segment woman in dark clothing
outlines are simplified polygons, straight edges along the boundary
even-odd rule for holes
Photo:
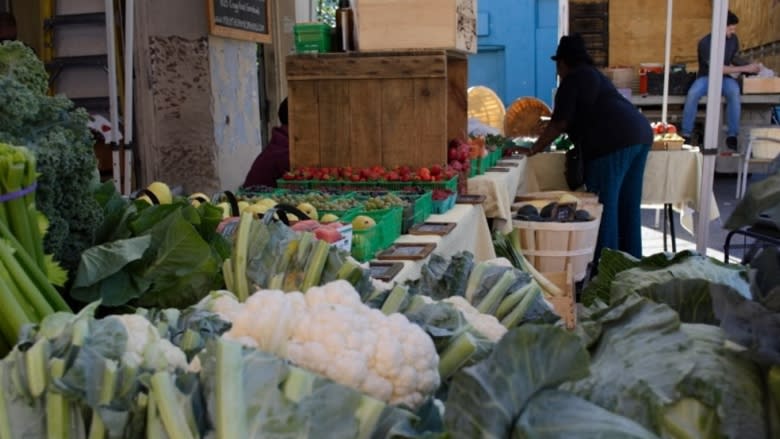
[[[255,159],[243,185],[244,188],[261,186],[276,187],[277,185],[276,181],[290,170],[289,149],[288,118],[288,109],[287,98],[285,98],[280,105],[278,115],[281,125],[273,128],[271,138],[268,144],[262,151],[260,155]]]
[[[582,152],[585,165],[585,184],[588,191],[598,194],[603,210],[596,252],[596,260],[604,248],[618,249],[640,258],[642,254],[640,205],[645,166],[653,135],[649,122],[635,107],[618,92],[609,79],[593,66],[593,62],[586,50],[582,37],[577,34],[562,37],[553,60],[556,61],[558,74],[561,79],[555,98],[554,110],[550,122],[531,149],[531,155],[542,151],[564,131]]]

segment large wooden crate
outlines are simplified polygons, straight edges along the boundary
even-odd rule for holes
[[[376,165],[391,166],[427,166],[447,163],[447,144],[451,139],[465,136],[467,128],[467,58],[463,53],[441,50],[374,53],[344,53],[291,55],[287,59],[291,166],[343,166],[364,167]]]
[[[357,42],[360,51],[374,51],[379,50],[420,48],[452,49],[473,53],[477,51],[476,25],[477,21],[477,0],[356,0]]]

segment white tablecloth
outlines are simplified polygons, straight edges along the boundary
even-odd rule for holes
[[[505,159],[501,161],[516,163],[517,167],[507,167],[510,172],[490,172],[468,179],[468,193],[483,195],[487,198],[483,203],[486,216],[494,220],[493,228],[506,233],[511,232],[511,205],[520,187],[525,185],[525,177],[528,160],[522,156],[514,159]]]
[[[642,199],[642,206],[650,208],[672,203],[676,209],[681,212],[681,224],[689,231],[693,230],[692,213],[698,208],[700,197],[702,157],[697,148],[691,148],[678,151],[651,151],[648,156],[644,177]],[[526,177],[526,188],[528,192],[555,190],[568,190],[564,175],[564,153],[560,152],[538,154],[530,157]],[[710,193],[711,201],[710,221],[719,218],[719,210],[713,193]]]
[[[426,222],[449,222],[456,223],[456,227],[448,234],[443,236],[433,235],[403,235],[396,240],[397,243],[437,243],[434,253],[447,257],[464,250],[473,253],[476,261],[483,261],[495,258],[495,251],[492,243],[492,239],[484,211],[481,205],[456,204],[453,209],[444,214],[436,214],[429,217]],[[421,267],[429,258],[417,261],[403,261],[404,267],[392,281],[400,283],[408,279],[415,279],[419,277]]]

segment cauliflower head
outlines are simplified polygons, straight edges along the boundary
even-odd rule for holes
[[[384,401],[413,408],[420,406],[440,385],[438,366],[439,359],[432,340],[424,331],[401,314],[386,315],[363,304],[358,293],[350,283],[340,280],[309,289],[305,295],[299,292],[287,293],[276,290],[262,290],[255,292],[232,318],[233,327],[224,337],[241,341],[244,345],[247,337],[255,340],[258,348],[288,359],[295,364]]]
[[[463,296],[451,296],[442,301],[451,304],[462,313],[467,322],[480,334],[492,342],[497,342],[506,334],[507,330],[498,320],[495,316],[482,313],[471,305]]]

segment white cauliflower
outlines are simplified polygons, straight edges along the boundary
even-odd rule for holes
[[[119,320],[123,325],[127,333],[127,343],[122,358],[122,362],[134,367],[142,367],[154,370],[164,370],[173,371],[178,368],[187,370],[188,364],[184,352],[165,338],[160,337],[158,330],[144,316],[137,314],[125,314],[107,317]]]
[[[122,359],[123,362],[134,367],[139,367],[143,362],[147,345],[156,342],[161,339],[159,333],[149,320],[139,314],[124,314],[111,316],[106,318],[113,319],[117,319],[124,327],[127,334],[127,342]]]
[[[231,320],[233,324],[232,329],[223,337],[240,340],[248,336],[256,341],[259,349],[284,357],[298,365],[381,400],[414,408],[422,404],[439,386],[438,357],[433,342],[424,331],[401,314],[386,315],[363,304],[353,286],[345,281],[335,281],[324,286],[309,289],[306,294],[266,290],[257,291]]]
[[[468,323],[478,332],[492,342],[497,342],[506,334],[507,330],[498,320],[495,316],[482,313],[472,306],[464,297],[458,296],[452,296],[443,300],[443,302],[450,303],[462,313]]]
[[[197,307],[213,312],[220,316],[223,320],[232,322],[234,320],[234,316],[241,310],[242,306],[235,295],[231,292],[226,290],[217,290],[212,292],[201,300],[197,305]]]

